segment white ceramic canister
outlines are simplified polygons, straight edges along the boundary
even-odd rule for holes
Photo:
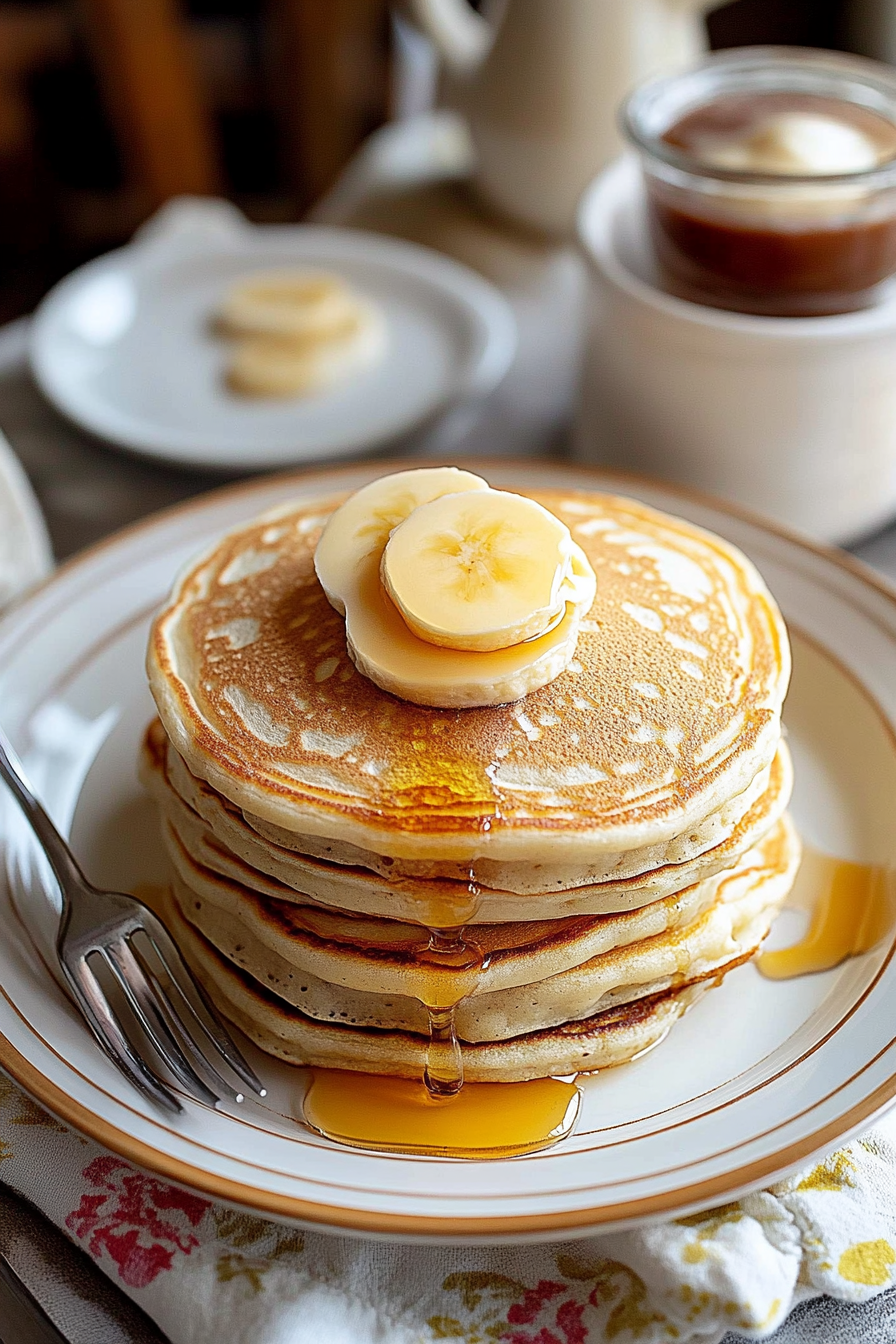
[[[664,293],[657,276],[647,238],[642,181],[636,159],[625,157],[609,167],[587,190],[579,212],[579,234],[590,268],[590,329],[574,435],[575,455],[581,460],[627,468],[711,492],[821,540],[843,544],[877,528],[896,514],[896,284],[890,282],[877,306],[857,312],[821,318],[778,318],[738,314],[692,303]]]

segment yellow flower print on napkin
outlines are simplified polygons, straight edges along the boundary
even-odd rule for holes
[[[776,1187],[776,1194],[793,1218],[800,1231],[804,1249],[803,1281],[812,1291],[827,1293],[844,1301],[864,1302],[896,1281],[896,1257],[893,1208],[893,1160],[890,1145],[859,1140],[825,1157],[807,1172]]]
[[[896,1252],[886,1239],[858,1243],[850,1246],[840,1255],[837,1271],[842,1278],[854,1283],[869,1286],[884,1286],[889,1284],[892,1276],[890,1268],[896,1261]]]

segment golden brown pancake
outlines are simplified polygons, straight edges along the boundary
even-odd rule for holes
[[[352,1026],[341,1020],[320,1021],[302,1013],[221,956],[181,915],[170,898],[158,907],[195,974],[220,1011],[262,1049],[289,1064],[327,1067],[421,1079],[425,1065],[427,1036],[413,1031]],[[659,1043],[683,1012],[739,962],[733,961],[724,969],[699,980],[626,1003],[589,1018],[496,1041],[461,1044],[466,1081],[517,1081],[592,1071],[625,1063]]]
[[[343,497],[295,502],[237,529],[185,570],[153,628],[147,666],[161,721],[149,726],[140,773],[160,808],[174,882],[161,907],[176,939],[217,1006],[264,1049],[286,1061],[420,1078],[426,1062],[430,1006],[454,1006],[466,1078],[508,1082],[621,1064],[656,1043],[697,996],[755,953],[792,884],[800,845],[785,812],[793,775],[779,720],[790,669],[787,635],[776,606],[750,561],[718,538],[626,498],[542,489],[531,495],[567,524],[597,574],[597,597],[582,623],[575,659],[553,682],[514,704],[459,710],[435,709],[395,699],[355,671],[347,651],[343,619],[328,605],[312,562],[321,527]],[[427,928],[464,925],[456,960],[432,961]]]
[[[458,1000],[466,994],[535,983],[611,950],[688,926],[713,904],[726,873],[627,914],[469,926],[465,942],[480,951],[487,964],[483,971],[472,965],[468,972],[428,965],[425,956],[430,931],[416,924],[338,911],[279,899],[271,893],[263,895],[241,881],[224,877],[196,862],[170,822],[162,828],[175,876],[175,893],[183,914],[220,948],[214,929],[227,920],[236,943],[245,938],[278,953],[292,965],[335,983],[375,992],[424,998],[435,991],[442,1000]]]
[[[561,887],[566,876],[550,865],[478,864],[483,875],[475,908],[470,909],[469,882],[452,879],[418,878],[403,873],[404,864],[365,852],[357,856],[365,866],[339,864],[332,855],[319,860],[267,841],[248,825],[239,809],[189,772],[168,741],[158,720],[149,725],[140,762],[141,779],[193,856],[212,870],[246,883],[261,892],[295,900],[305,898],[346,910],[427,924],[444,923],[444,910],[460,909],[465,923],[561,918],[585,914],[599,915],[635,909],[709,878],[734,863],[775,825],[787,807],[792,785],[792,769],[786,744],[782,741],[767,777],[761,775],[746,796],[758,795],[721,843],[685,862],[669,862],[630,877],[618,876],[598,883],[567,889]],[[522,893],[486,886],[485,872],[527,889]],[[539,874],[546,890],[538,891]]]
[[[151,685],[165,729],[192,772],[255,819],[287,830],[332,839],[394,858],[459,862],[544,860],[547,846],[558,863],[579,863],[657,845],[683,835],[744,791],[775,756],[790,665],[786,633],[779,612],[754,567],[735,549],[712,535],[625,498],[539,489],[530,494],[568,524],[598,575],[597,597],[580,635],[576,659],[555,681],[516,704],[459,711],[429,709],[395,699],[358,674],[347,657],[343,620],[329,605],[313,571],[313,552],[322,524],[342,497],[295,503],[236,530],[185,571],[154,627],[147,660]]]
[[[785,820],[731,871],[694,890],[629,915],[596,919],[477,927],[476,934],[487,960],[484,968],[465,971],[429,965],[421,958],[421,931],[389,921],[351,918],[266,900],[194,866],[178,853],[173,891],[179,910],[219,952],[310,1017],[426,1031],[427,1016],[420,999],[438,1005],[459,1002],[456,1017],[459,1036],[470,1042],[498,1039],[591,1016],[607,1007],[717,972],[755,952],[793,881],[800,849],[791,825]]]

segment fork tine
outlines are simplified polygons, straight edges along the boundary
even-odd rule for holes
[[[185,965],[180,953],[162,924],[148,913],[142,928],[160,961],[165,972],[207,1037],[230,1068],[260,1097],[266,1096],[266,1090],[236,1046],[217,1012],[198,983]]]
[[[181,1114],[183,1109],[177,1098],[135,1052],[117,1017],[112,1010],[93,972],[83,959],[77,959],[72,967],[66,959],[60,958],[61,967],[77,1004],[101,1047],[138,1090],[148,1096],[162,1108],[172,1114]]]
[[[123,937],[117,942],[105,946],[104,951],[110,966],[144,1032],[160,1057],[191,1095],[214,1107],[220,1099],[199,1075],[185,1055],[164,1010],[163,1002]]]
[[[220,1089],[240,1104],[245,1099],[244,1094],[214,1065],[194,1038],[189,1026],[175,1010],[157,972],[137,945],[128,940],[129,955],[134,958],[138,970],[146,979],[159,1010],[164,1016],[170,1031],[175,1035],[178,1045],[183,1048],[195,1068],[205,1075],[211,1085]]]

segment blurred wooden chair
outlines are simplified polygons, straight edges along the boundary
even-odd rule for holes
[[[72,37],[71,23],[65,11],[59,6],[34,7],[18,4],[0,4],[0,158],[14,157],[30,150],[33,132],[26,90],[27,79],[35,70],[66,58],[71,51]]]
[[[134,188],[147,212],[176,194],[215,194],[224,189],[220,150],[215,137],[209,91],[200,78],[190,33],[179,0],[76,0],[89,50]],[[386,54],[387,0],[268,0],[263,13],[275,104],[282,130],[284,170],[299,207],[304,208],[330,185],[364,135],[387,116],[388,78]]]
[[[46,185],[42,171],[28,84],[35,72],[69,57],[74,43],[69,16],[58,6],[33,7],[22,4],[1,4],[0,9],[0,202],[0,274],[2,278],[0,322],[31,306],[41,287],[41,276],[35,273],[35,260],[53,247],[53,224],[47,206]]]
[[[177,0],[77,0],[89,51],[125,163],[130,183],[144,214],[177,194],[216,194],[222,189],[222,178],[209,105],[203,91],[185,23]]]
[[[270,134],[265,153],[268,186],[246,186],[236,200],[252,218],[282,221],[297,218],[330,185],[363,137],[389,115],[388,0],[248,0],[228,17],[192,19],[183,0],[0,0],[0,322],[28,310],[55,279],[87,256],[121,243],[164,201],[177,194],[219,194],[234,188],[225,171],[221,128],[246,115],[253,134]],[[82,96],[87,58],[109,129],[98,111],[74,106],[63,134],[68,99]],[[123,177],[120,187],[90,177],[111,156],[108,131],[117,146]],[[84,179],[79,178],[81,135],[95,133],[98,142],[84,144]]]
[[[388,55],[388,5],[385,0],[267,0],[267,14],[276,100],[284,136],[285,169],[293,187],[301,193],[304,205],[309,205],[330,187],[358,145],[370,131],[387,119],[390,101],[390,71]]]

